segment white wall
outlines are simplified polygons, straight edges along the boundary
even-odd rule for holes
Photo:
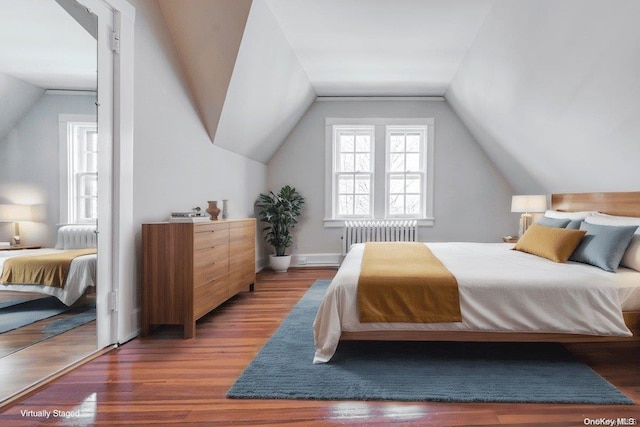
[[[497,0],[484,23],[446,94],[446,98],[515,189],[521,193],[616,191],[639,190],[640,176],[634,169],[640,155],[640,86],[637,79],[640,73],[640,2],[636,0],[547,0],[525,1]]]
[[[21,224],[20,229],[24,244],[35,244],[45,246],[51,246],[55,244],[57,226],[60,222],[59,213],[59,185],[60,175],[59,152],[59,114],[95,114],[95,96],[44,95],[10,131],[0,143],[0,203],[10,203],[35,205],[36,221]],[[7,241],[13,234],[13,224],[0,224],[0,240]]]
[[[154,0],[133,0],[132,4],[136,8],[135,43],[134,183],[134,222],[138,227],[138,269],[140,265],[140,235],[142,223],[167,220],[171,211],[184,211],[196,206],[206,208],[208,200],[229,199],[231,206],[230,217],[236,218],[254,216],[254,203],[259,193],[266,189],[266,166],[213,145],[191,100],[179,62],[159,7]],[[122,308],[134,312],[139,305],[138,295],[130,295],[126,298],[132,305]]]
[[[324,210],[325,142],[325,121],[326,117],[345,118],[374,117],[378,118],[431,117],[435,118],[435,191],[434,204],[435,226],[420,229],[420,239],[426,241],[472,241],[497,242],[502,235],[514,233],[517,229],[517,217],[510,213],[511,188],[445,101],[316,101],[297,125],[268,165],[268,184],[270,190],[276,191],[286,184],[294,186],[306,199],[306,206],[299,225],[295,230],[293,254],[335,254],[341,252],[341,229],[325,229],[323,225]]]

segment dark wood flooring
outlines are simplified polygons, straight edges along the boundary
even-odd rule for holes
[[[264,426],[359,425],[465,426],[482,425],[555,426],[581,426],[604,419],[625,419],[632,425],[640,419],[640,343],[572,344],[567,346],[572,352],[633,399],[637,404],[629,406],[614,406],[545,404],[447,403],[273,400],[233,400],[224,398],[227,390],[272,334],[293,306],[316,279],[333,277],[335,269],[301,269],[279,274],[266,271],[259,273],[255,292],[240,294],[198,322],[195,340],[182,340],[180,328],[163,327],[150,337],[136,339],[93,360],[7,407],[0,409],[0,426],[69,425],[115,425],[220,426],[241,425]],[[69,417],[52,418],[54,409]],[[47,421],[44,410],[52,413]]]
[[[76,314],[73,308],[67,312],[0,334],[0,404],[18,393],[35,385],[45,379],[55,375],[60,371],[96,352],[96,323],[93,321],[53,337],[49,336],[43,332],[43,328],[57,321]],[[37,298],[43,298],[47,295],[40,294],[16,292],[3,290],[0,294],[0,301],[6,301],[24,297]],[[79,306],[95,299],[94,294],[83,299],[76,304]]]

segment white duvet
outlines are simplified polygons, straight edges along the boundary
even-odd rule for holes
[[[95,286],[97,254],[91,254],[78,257],[72,260],[68,274],[63,288],[59,288],[51,286],[45,286],[33,284],[0,284],[0,290],[7,290],[25,292],[33,292],[46,294],[54,296],[66,305],[70,306],[82,296],[88,287]],[[54,249],[33,249],[31,250],[7,251],[0,251],[0,275],[5,260],[12,257],[30,255],[41,255],[59,252],[62,250]]]
[[[562,264],[511,249],[514,245],[499,243],[427,243],[430,249],[457,278],[463,322],[449,323],[359,323],[356,292],[364,244],[357,244],[352,247],[329,287],[321,304],[313,325],[316,352],[313,363],[327,363],[335,353],[342,331],[409,330],[561,333],[607,336],[632,336],[623,319],[622,310],[638,310],[640,306],[640,272],[620,268],[617,273],[609,273],[589,265],[571,262]]]

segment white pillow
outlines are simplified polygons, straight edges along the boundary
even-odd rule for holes
[[[606,213],[594,212],[590,219],[597,221],[604,221],[602,222],[597,222],[604,225],[640,225],[640,217],[636,217],[620,216],[605,214]]]
[[[600,213],[597,213],[585,219],[585,222],[593,224],[619,226],[624,226],[635,225],[640,226],[640,217],[633,217],[617,216]],[[640,271],[640,228],[639,226],[626,250],[620,264],[622,266],[634,269],[635,270]]]
[[[597,213],[598,212],[592,211],[570,212],[559,211],[555,210],[546,210],[544,216],[549,218],[562,219],[579,220],[583,220],[588,217]]]

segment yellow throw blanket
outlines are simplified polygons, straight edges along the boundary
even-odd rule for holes
[[[420,323],[459,322],[463,319],[460,310],[457,280],[424,243],[402,242],[371,242],[365,244],[357,295],[360,322],[397,322]]]
[[[70,250],[57,253],[41,255],[28,255],[11,258],[6,260],[3,265],[2,275],[0,278],[0,283],[5,284],[37,284],[56,287],[63,288],[66,277],[72,260],[77,257],[96,253],[96,249],[80,249],[76,250]]]

